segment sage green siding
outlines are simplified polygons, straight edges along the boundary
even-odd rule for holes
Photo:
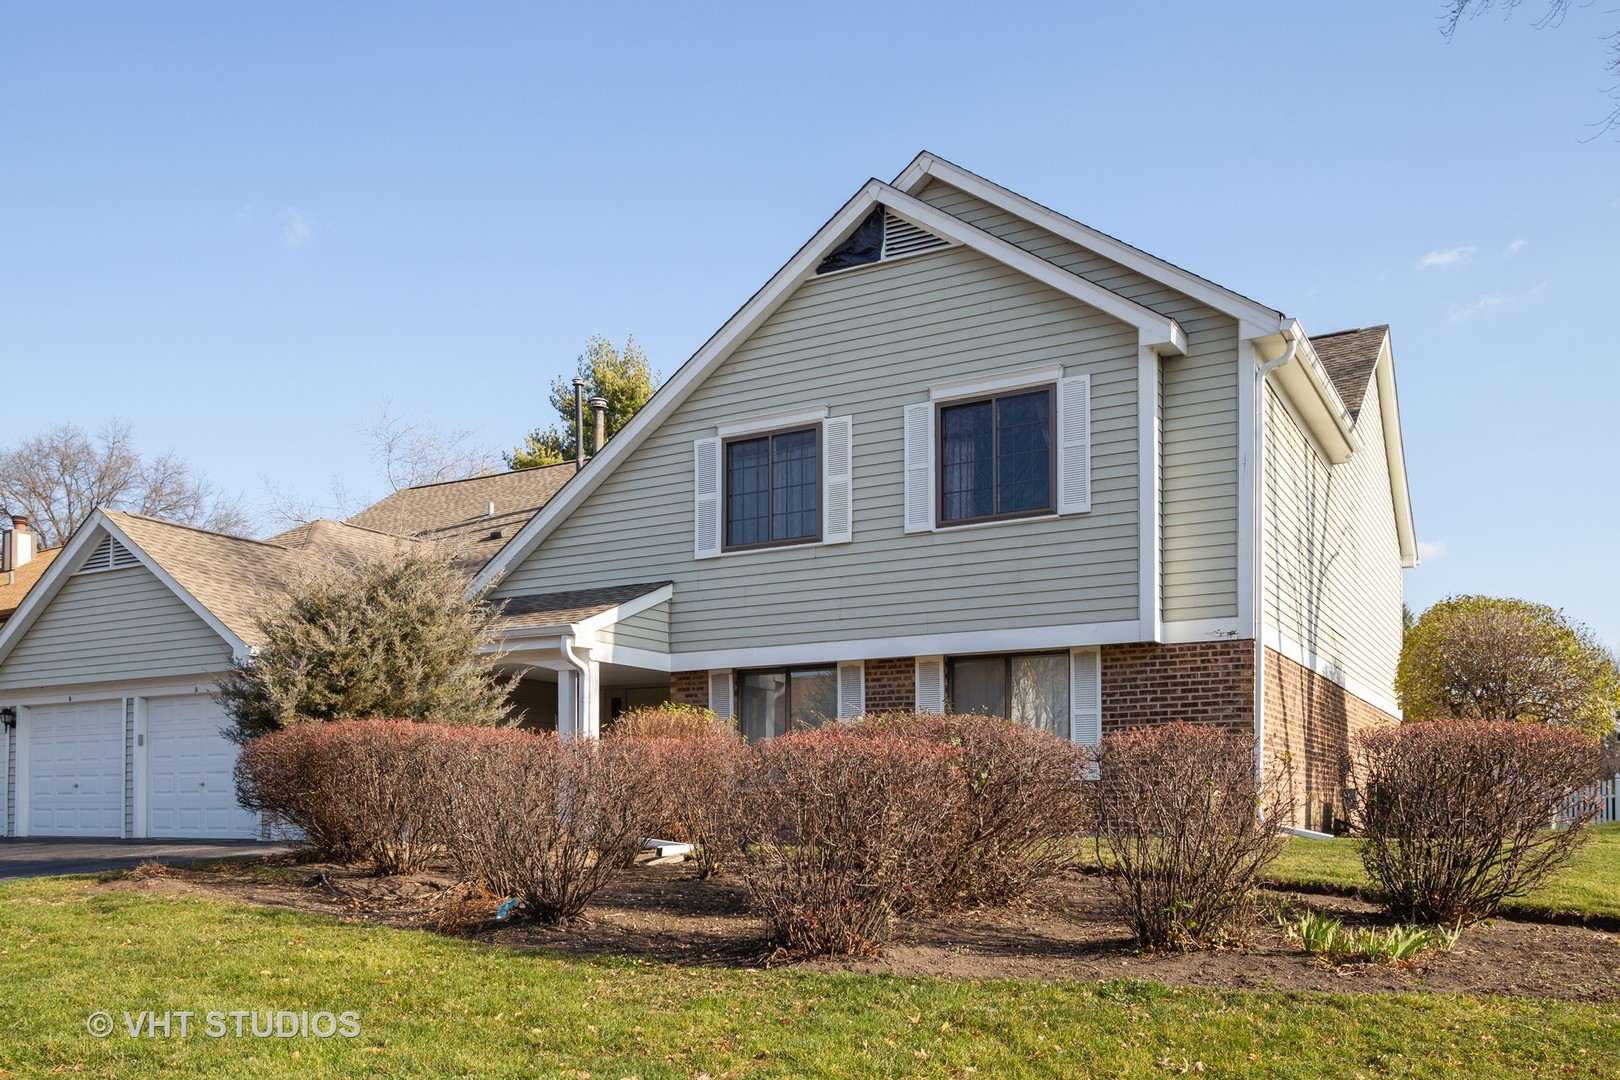
[[[1265,545],[1263,575],[1266,625],[1386,699],[1373,705],[1389,706],[1402,639],[1402,577],[1379,395],[1370,391],[1357,418],[1356,431],[1363,445],[1348,461],[1332,467],[1322,458],[1269,386],[1266,394]]]
[[[952,248],[808,280],[681,404],[498,588],[499,596],[578,588],[582,567],[598,585],[674,579],[669,632],[672,652],[1138,619],[1137,331],[972,251]],[[902,411],[905,404],[928,400],[928,384],[1056,363],[1092,378],[1093,508],[1089,514],[915,534],[903,533]],[[694,560],[693,444],[722,422],[815,405],[853,419],[853,542],[785,547]]]
[[[1238,430],[1239,373],[1236,321],[1174,290],[946,184],[934,180],[919,193],[920,198],[980,228],[1178,322],[1188,336],[1188,355],[1162,361],[1161,525],[1163,618],[1167,621],[1232,618],[1237,614]]]
[[[220,636],[145,567],[71,576],[0,666],[0,689],[61,685],[117,679],[195,674],[226,669],[231,661],[230,649]]]
[[[667,604],[660,604],[603,628],[597,635],[598,640],[606,644],[665,653],[669,647],[670,618]]]

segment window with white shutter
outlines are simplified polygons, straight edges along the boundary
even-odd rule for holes
[[[733,702],[733,670],[711,670],[708,674],[709,696],[709,709],[721,718],[726,719],[735,716],[735,708]]]
[[[1100,648],[1074,648],[1070,654],[1070,676],[1071,738],[1074,743],[1094,746],[1101,742],[1102,730]]]
[[[853,422],[850,416],[828,417],[822,406],[716,424],[719,436],[694,440],[694,554],[699,559],[754,550],[796,545],[849,543],[853,537]]]
[[[717,556],[721,553],[721,483],[720,462],[721,442],[719,438],[697,439],[694,444],[695,478],[694,494],[695,538],[694,556],[699,559]]]
[[[1089,376],[1081,375],[1060,380],[1058,384],[1058,437],[1057,460],[1058,486],[1058,512],[1063,515],[1090,511],[1090,405]]]
[[[1056,364],[929,386],[930,401],[903,406],[904,529],[909,534],[998,521],[1082,513],[1090,511],[1090,376],[1064,377],[1062,366]]]
[[[839,662],[838,669],[838,715],[841,720],[862,716],[865,712],[864,693],[864,661],[859,661]]]
[[[915,658],[915,710],[921,713],[942,713],[945,708],[945,662],[942,656]]]
[[[853,466],[852,417],[831,417],[823,421],[824,485],[822,542],[828,544],[849,542],[852,538],[852,472]]]

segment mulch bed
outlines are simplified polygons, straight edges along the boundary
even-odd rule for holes
[[[1077,979],[1139,978],[1175,986],[1239,989],[1492,994],[1588,1001],[1620,1001],[1620,935],[1589,927],[1503,918],[1466,929],[1451,953],[1430,953],[1408,967],[1328,966],[1306,954],[1276,925],[1275,912],[1317,911],[1355,924],[1384,925],[1375,905],[1350,897],[1272,891],[1243,948],[1145,954],[1133,947],[1126,928],[1111,911],[1107,880],[1095,875],[1074,874],[1059,880],[1017,907],[967,911],[905,925],[881,958],[824,959],[793,965],[801,970],[958,978]],[[113,891],[208,896],[401,927],[423,928],[514,948],[539,948],[577,956],[625,955],[691,965],[759,968],[771,954],[764,923],[746,910],[740,885],[729,880],[698,881],[681,865],[637,865],[600,892],[579,924],[555,928],[494,922],[498,898],[477,894],[445,873],[377,879],[351,867],[272,859],[204,868],[145,867],[97,887]]]

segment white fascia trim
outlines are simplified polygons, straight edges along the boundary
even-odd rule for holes
[[[1388,691],[1380,691],[1345,671],[1329,660],[1318,655],[1300,643],[1269,628],[1263,632],[1263,643],[1265,647],[1329,680],[1370,705],[1398,719],[1404,716],[1397,703]]]
[[[1015,245],[917,199],[889,185],[877,184],[879,201],[938,235],[968,247],[1141,331],[1154,348],[1168,355],[1181,355],[1185,350],[1186,336],[1174,319],[1159,314],[1121,295],[1070,272]]]
[[[1217,618],[1213,619],[1171,621],[1163,623],[1162,644],[1175,644],[1230,640],[1241,640],[1247,638],[1239,619]]]
[[[928,388],[930,401],[947,401],[959,398],[984,395],[1007,389],[1055,383],[1065,377],[1065,369],[1063,364],[1050,364],[1016,370],[989,376],[977,376],[930,384]]]
[[[1401,561],[1403,568],[1415,568],[1419,562],[1398,405],[1390,335],[1386,334],[1376,369],[1376,388],[1378,393]]]
[[[1137,385],[1138,402],[1139,536],[1139,621],[1148,631],[1147,640],[1163,641],[1162,612],[1162,575],[1163,569],[1160,482],[1161,419],[1159,413],[1160,357],[1144,339],[1139,342]]]
[[[674,588],[671,584],[663,586],[582,620],[573,626],[578,636],[588,636],[605,627],[634,616],[672,599]]]
[[[129,697],[167,697],[197,695],[213,696],[217,691],[217,679],[227,673],[220,671],[185,677],[167,677],[159,679],[126,681],[114,684],[73,684],[57,686],[0,689],[0,705],[30,706],[107,701]]]
[[[995,653],[1133,643],[1145,640],[1139,620],[866,639],[826,641],[802,644],[699,651],[670,654],[671,672],[763,666],[777,664],[802,664],[904,657]]]
[[[627,458],[670,413],[677,409],[714,369],[805,280],[809,278],[825,252],[846,239],[880,200],[877,192],[884,186],[872,179],[838,212],[666,382],[591,463],[525,524],[468,586],[468,596],[477,595],[523,559]]]
[[[741,435],[818,424],[828,418],[828,408],[824,405],[758,415],[751,417],[720,422],[715,425],[715,433],[723,439]]]
[[[1285,354],[1289,340],[1298,341],[1298,346],[1293,360],[1268,374],[1267,381],[1275,387],[1321,455],[1330,465],[1342,464],[1363,447],[1343,402],[1299,322],[1294,321],[1284,335],[1257,335],[1251,339],[1264,362]]]
[[[1288,321],[1281,313],[1065,216],[926,151],[919,155],[892,183],[911,195],[934,178],[1089,250],[1173,288],[1187,296],[1231,316],[1264,325],[1271,324],[1273,333]]]
[[[592,661],[602,663],[615,664],[667,673],[672,670],[672,659],[669,654],[620,645],[598,643],[589,646],[587,650]]]

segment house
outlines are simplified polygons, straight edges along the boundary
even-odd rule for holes
[[[10,518],[10,526],[0,532],[0,627],[8,620],[31,588],[43,575],[60,549],[37,549],[38,535],[31,529],[27,516],[15,515]]]
[[[525,473],[397,494],[343,524],[311,526],[308,544],[356,543],[349,533],[465,544],[469,588],[501,601],[502,665],[531,721],[590,736],[624,708],[671,698],[735,715],[750,738],[862,712],[903,709],[997,712],[1087,743],[1109,730],[1178,719],[1256,731],[1268,753],[1292,758],[1296,824],[1327,828],[1341,815],[1342,758],[1354,731],[1397,716],[1392,686],[1401,637],[1401,568],[1417,564],[1388,328],[1308,336],[1298,321],[924,153],[890,183],[868,181],[672,378],[592,462],[496,524],[479,518],[479,483],[523,485]],[[153,816],[170,805],[176,700],[204,715],[210,677],[249,643],[221,614],[290,540],[212,542],[189,579],[157,533],[176,528],[104,513],[76,536],[0,638],[0,704],[20,717],[7,743],[7,830],[18,835],[94,827],[115,834],[197,833],[197,818]],[[94,560],[109,537],[128,551],[127,586],[103,590]],[[106,776],[79,791],[94,759]],[[191,637],[214,650],[174,655]],[[223,575],[227,546],[243,566]],[[87,788],[106,804],[89,818]]]
[[[1298,321],[924,153],[892,183],[868,182],[685,364],[589,467],[519,531],[475,580],[517,610],[549,614],[507,639],[508,661],[530,663],[530,678],[557,679],[562,728],[592,733],[624,693],[667,685],[670,697],[735,714],[751,738],[866,710],[913,709],[1002,712],[1082,742],[1128,726],[1178,719],[1257,731],[1268,753],[1292,758],[1296,823],[1326,829],[1340,816],[1344,753],[1354,731],[1398,716],[1392,687],[1402,634],[1402,568],[1417,565],[1389,334],[1386,326],[1308,337]]]
[[[212,696],[217,677],[251,655],[257,632],[255,618],[268,591],[314,565],[354,563],[411,542],[448,545],[461,572],[470,578],[575,472],[572,464],[401,490],[344,522],[317,520],[260,542],[116,511],[99,509],[76,531],[0,633],[0,702],[4,835],[240,838],[260,835],[260,820],[237,805],[232,774],[237,748],[220,734],[227,718]],[[536,701],[524,698],[539,723],[554,722],[555,702]]]

